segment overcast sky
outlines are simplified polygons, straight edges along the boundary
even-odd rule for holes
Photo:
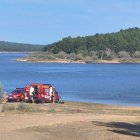
[[[52,43],[56,41],[60,40],[65,37],[70,36],[74,37],[79,36],[93,35],[97,33],[107,33],[119,31],[121,29],[125,29],[131,27],[140,27],[140,0],[0,0],[0,40],[3,41],[21,42],[26,43],[41,44],[45,44]]]

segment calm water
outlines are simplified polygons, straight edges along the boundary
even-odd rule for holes
[[[2,82],[4,86],[5,91],[9,92],[18,87],[24,87],[28,83],[36,82],[41,83],[50,83],[54,85],[59,92],[59,94],[63,97],[63,101],[64,100],[91,102],[122,105],[136,105],[140,106],[140,64],[90,64],[86,65],[80,64],[54,64],[36,63],[16,62],[15,59],[26,55],[28,54],[17,53],[19,54],[9,54],[3,53],[5,54],[0,54],[0,82]]]

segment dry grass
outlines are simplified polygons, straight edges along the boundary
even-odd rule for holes
[[[39,112],[40,111],[39,107],[31,105],[32,104],[21,103],[17,103],[19,104],[4,104],[1,109],[1,112],[15,112],[16,114],[17,111],[24,112]]]
[[[116,106],[96,104],[86,103],[67,102],[64,104],[36,104],[14,103],[9,103],[5,105],[0,105],[1,109],[5,108],[5,111],[0,113],[0,140],[7,140],[11,139],[18,140],[18,139],[22,140],[26,139],[27,140],[55,140],[53,139],[62,140],[104,140],[139,140],[140,134],[140,107],[136,107]]]

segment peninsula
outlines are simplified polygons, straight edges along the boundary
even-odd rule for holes
[[[138,28],[128,28],[130,29],[122,30],[122,29],[118,32],[114,33],[98,34],[96,34],[92,36],[78,37],[74,38],[70,37],[63,38],[63,39],[57,42],[51,44],[45,45],[42,49],[42,51],[34,53],[31,55],[27,57],[22,59],[18,59],[18,61],[42,62],[46,62],[65,63],[116,63],[140,63],[140,29]]]

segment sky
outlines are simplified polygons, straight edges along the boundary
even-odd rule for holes
[[[60,40],[65,37],[71,36],[72,37],[94,35],[97,33],[107,33],[116,32],[121,29],[125,29],[135,27],[140,27],[140,0],[0,0],[0,40],[2,41],[17,42],[21,43],[42,44],[49,44]]]

